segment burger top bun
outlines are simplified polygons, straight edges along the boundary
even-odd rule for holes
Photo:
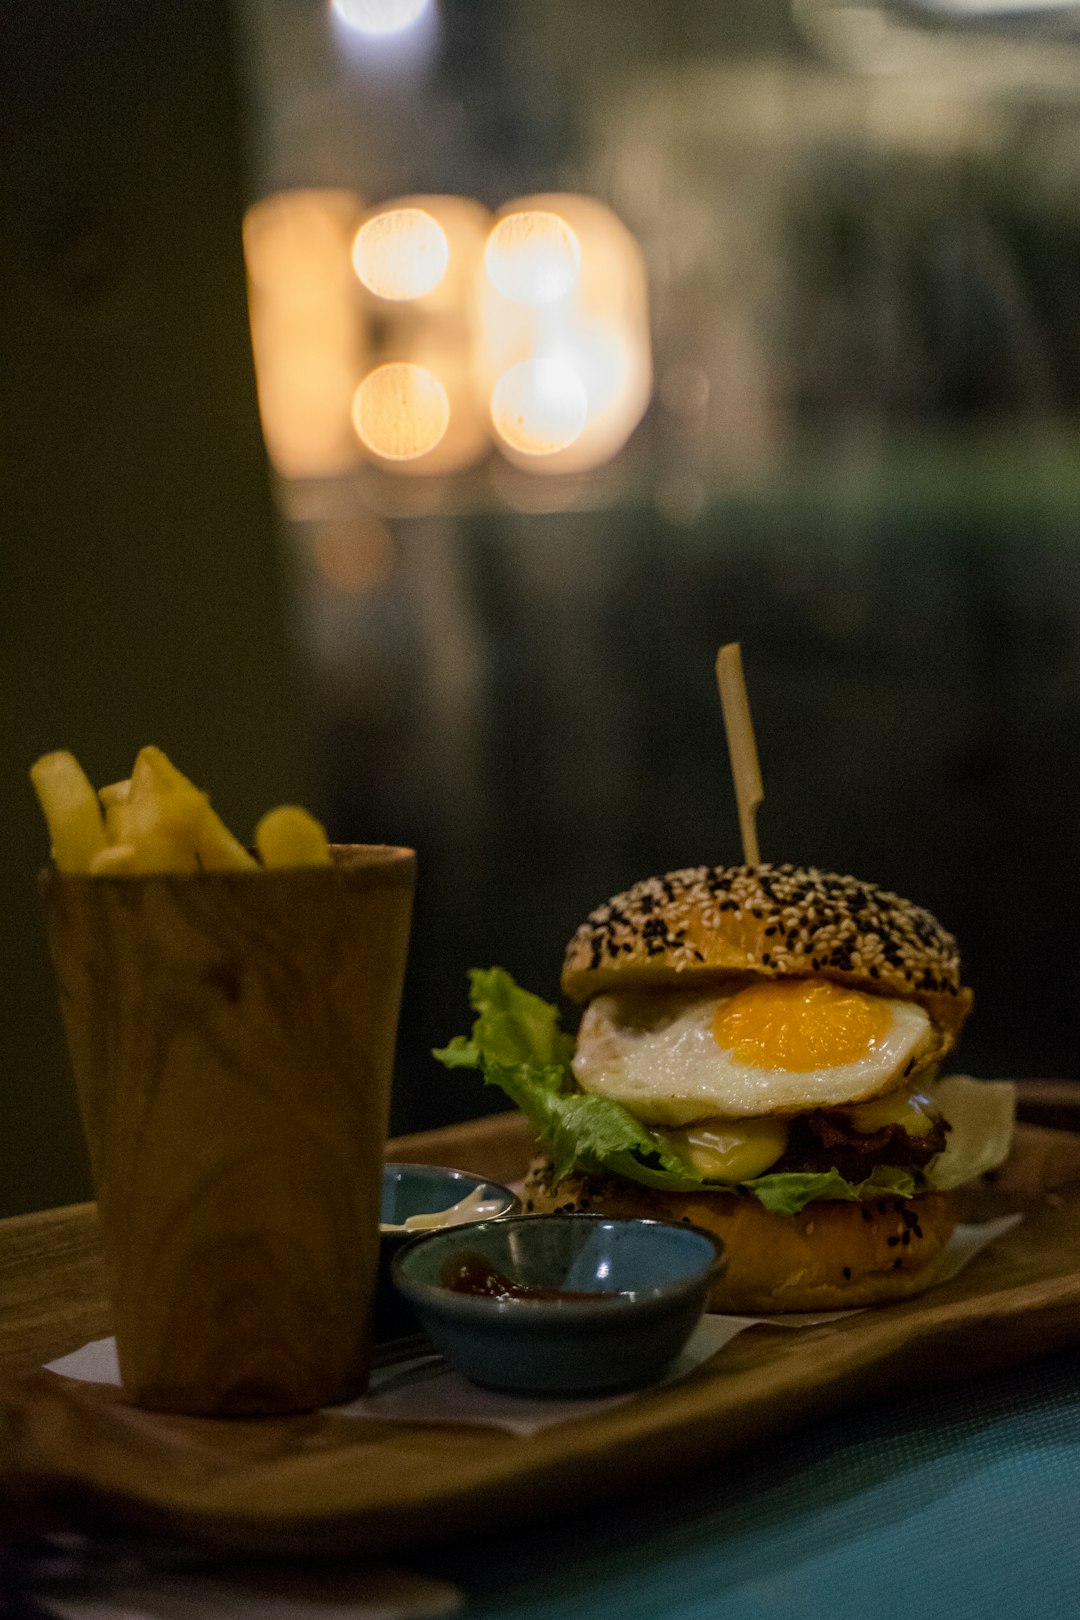
[[[929,912],[872,884],[811,868],[765,864],[757,866],[694,867],[643,880],[592,912],[567,946],[561,982],[564,993],[581,1004],[609,990],[689,989],[734,978],[823,977],[863,991],[918,1001],[944,1036],[942,1051],[952,1048],[972,1006],[972,990],[962,985],[957,944]]]

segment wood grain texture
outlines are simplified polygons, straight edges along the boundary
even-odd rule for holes
[[[30,1370],[87,1342],[112,1333],[112,1315],[107,1300],[100,1230],[95,1204],[87,1203],[6,1219],[0,1223],[0,1374]]]
[[[363,1388],[369,1363],[371,1302],[378,1257],[378,1204],[397,1022],[407,949],[415,863],[411,852],[373,846],[340,850],[334,867],[104,879],[47,874],[43,886],[47,928],[97,1195],[113,1318],[125,1388],[136,1403],[165,1411],[210,1414],[309,1410]]]
[[[979,1215],[1022,1209],[1024,1222],[977,1258],[961,1276],[914,1301],[857,1314],[811,1329],[758,1327],[736,1339],[693,1377],[588,1418],[524,1438],[491,1430],[358,1422],[323,1413],[253,1422],[166,1416],[134,1408],[117,1389],[71,1383],[42,1372],[0,1380],[0,1517],[25,1524],[104,1524],[265,1553],[384,1551],[432,1536],[463,1533],[648,1487],[769,1440],[796,1425],[851,1405],[926,1384],[960,1381],[1080,1342],[1080,1138],[1022,1125],[1005,1175],[979,1193]],[[530,1147],[519,1117],[505,1115],[389,1144],[394,1158],[462,1163],[482,1145],[504,1176],[526,1163]],[[47,1217],[27,1217],[30,1227],[0,1222],[0,1276],[45,1271],[54,1281],[38,1290],[55,1301],[63,1264],[46,1258],[51,1247]],[[54,1233],[88,1233],[86,1209],[56,1214]],[[14,1317],[17,1341],[33,1310],[0,1308],[0,1320]],[[71,1347],[67,1333],[59,1335],[54,1354]]]

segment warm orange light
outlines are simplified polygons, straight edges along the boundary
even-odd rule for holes
[[[296,478],[331,476],[343,472],[357,460],[357,447],[350,426],[350,407],[361,365],[363,336],[348,253],[359,205],[355,195],[343,190],[301,190],[277,194],[252,205],[244,218],[243,239],[249,286],[249,308],[261,419],[268,451],[279,473]]]
[[[355,297],[374,347],[365,371],[384,363],[410,364],[434,375],[445,393],[449,416],[445,430],[434,446],[407,457],[386,457],[360,439],[357,450],[382,460],[386,469],[402,476],[434,477],[455,473],[479,460],[490,448],[491,437],[487,411],[491,383],[476,375],[478,285],[483,281],[482,256],[490,225],[488,210],[472,199],[436,194],[417,194],[385,200],[360,223],[352,250]]]
[[[352,261],[358,277],[370,291],[383,299],[401,301],[423,297],[439,285],[446,273],[449,260],[449,246],[445,230],[428,211],[414,207],[398,207],[376,214],[362,225],[353,243]]]
[[[499,378],[492,393],[491,414],[496,433],[510,446],[526,456],[545,456],[563,450],[578,438],[585,424],[588,410],[588,398],[583,380],[573,365],[565,360],[542,358],[519,362]]]
[[[408,362],[392,362],[376,368],[359,385],[353,403],[353,422],[358,436],[367,449],[377,456],[392,461],[414,460],[434,450],[446,433],[450,418],[450,408],[446,389],[436,375],[425,367]]]
[[[555,302],[566,294],[578,276],[581,260],[579,240],[567,221],[554,211],[530,209],[506,214],[492,229],[485,251],[485,266],[492,285],[505,297],[517,303],[544,305]]]
[[[277,471],[290,478],[341,476],[365,456],[404,476],[442,477],[474,464],[496,443],[506,459],[539,474],[577,474],[600,465],[618,452],[644,413],[652,386],[645,273],[640,249],[613,212],[591,198],[567,194],[533,196],[508,205],[494,226],[482,205],[466,198],[426,194],[396,198],[361,216],[359,199],[347,191],[298,191],[272,196],[250,210],[244,224],[253,345],[264,435]]]
[[[509,459],[540,474],[578,473],[601,465],[620,450],[646,410],[652,387],[646,274],[640,248],[612,211],[596,200],[576,194],[547,194],[516,200],[489,234],[482,287],[480,369],[486,378],[499,447]],[[562,292],[548,302],[523,297],[527,288],[558,289]],[[544,361],[543,373],[518,373],[518,366]],[[522,232],[521,222],[554,222]],[[541,244],[557,249],[549,261],[539,250]],[[577,420],[582,396],[585,418]]]
[[[312,554],[315,565],[327,585],[342,595],[362,595],[372,590],[386,579],[393,569],[395,558],[393,540],[385,523],[373,513],[366,513],[350,519],[329,519],[318,526],[313,537]]]

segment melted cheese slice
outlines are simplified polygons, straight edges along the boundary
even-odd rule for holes
[[[750,1180],[767,1172],[785,1153],[789,1135],[789,1121],[779,1115],[740,1119],[712,1118],[680,1129],[656,1130],[655,1135],[706,1176],[731,1183]],[[941,1115],[930,1099],[923,1094],[901,1089],[887,1095],[839,1110],[854,1130],[869,1135],[889,1125],[899,1125],[909,1136],[918,1138],[931,1132]]]
[[[920,1093],[899,1090],[857,1105],[845,1107],[842,1111],[855,1131],[869,1135],[889,1125],[900,1125],[909,1136],[917,1138],[928,1135],[934,1128],[941,1115],[928,1097]]]
[[[749,1180],[766,1172],[784,1153],[788,1138],[788,1125],[782,1118],[765,1118],[735,1120],[716,1118],[686,1128],[655,1133],[704,1175],[728,1182]]]

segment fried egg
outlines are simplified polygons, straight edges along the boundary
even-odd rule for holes
[[[581,1089],[620,1102],[643,1123],[679,1127],[707,1119],[788,1115],[864,1102],[896,1088],[934,1049],[933,1027],[925,1010],[916,1003],[869,995],[817,978],[760,981],[727,996],[687,993],[636,995],[605,994],[592,999],[583,1016],[572,1066]]]

